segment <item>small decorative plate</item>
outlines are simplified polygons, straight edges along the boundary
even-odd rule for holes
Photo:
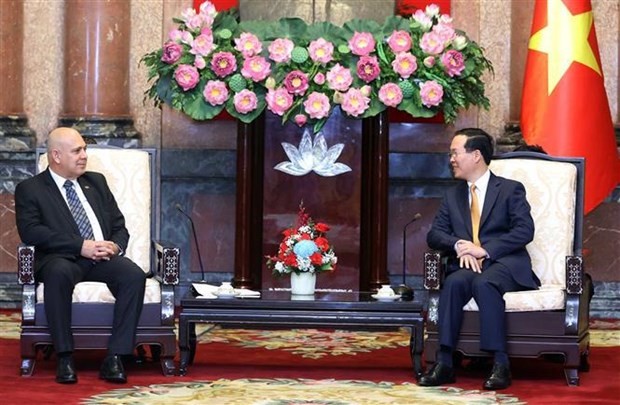
[[[400,299],[401,297],[401,295],[386,296],[382,296],[377,294],[372,294],[371,297],[379,301],[386,302],[394,301]]]

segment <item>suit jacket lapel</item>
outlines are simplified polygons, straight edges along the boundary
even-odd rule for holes
[[[48,168],[45,172],[44,181],[48,190],[52,203],[55,204],[59,212],[61,212],[65,217],[68,223],[72,225],[78,231],[77,225],[66,202],[57,185],[53,179],[50,173]]]
[[[100,226],[105,236],[106,232],[104,227],[104,223],[102,220],[103,216],[102,215],[100,203],[98,196],[94,187],[89,180],[83,177],[85,176],[80,176],[77,180],[87,200],[94,212],[96,216]]]
[[[500,186],[500,182],[498,178],[492,173],[491,173],[484,201],[484,203],[481,215],[480,226],[481,230],[486,220],[489,216],[493,206],[495,203],[499,194]]]
[[[472,229],[471,213],[469,199],[469,190],[467,184],[464,180],[459,186],[457,194],[457,205],[460,211],[465,224],[467,229],[468,234],[471,238],[473,234]]]

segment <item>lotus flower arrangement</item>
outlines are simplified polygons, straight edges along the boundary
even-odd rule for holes
[[[145,93],[146,99],[153,99],[156,105],[165,103],[197,120],[210,120],[225,110],[244,123],[252,122],[265,108],[282,117],[283,123],[291,121],[299,125],[313,124],[313,131],[318,132],[336,107],[349,117],[360,118],[375,116],[390,106],[416,117],[432,117],[441,112],[447,122],[454,121],[459,111],[473,105],[489,108],[489,102],[484,93],[483,73],[492,71],[492,64],[485,58],[481,47],[452,25],[452,17],[440,13],[439,6],[431,5],[407,18],[392,15],[381,25],[374,21],[354,19],[339,27],[328,22],[309,24],[298,18],[286,18],[275,21],[244,21],[239,24],[233,11],[218,13],[208,0],[200,6],[199,13],[190,8],[183,12],[180,19],[173,19],[179,26],[170,32],[162,48],[145,55],[142,60],[148,69],[151,86]]]
[[[335,270],[337,261],[335,253],[326,236],[326,232],[330,229],[328,225],[320,222],[315,223],[305,209],[302,202],[299,208],[297,226],[286,229],[281,233],[285,236],[279,246],[277,256],[267,256],[267,266],[276,275],[281,275],[293,273],[299,274],[304,272],[315,273]]]

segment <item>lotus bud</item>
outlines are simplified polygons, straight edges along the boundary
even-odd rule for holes
[[[332,99],[332,101],[336,104],[341,104],[343,100],[343,96],[341,92],[339,92],[335,91],[333,96]]]
[[[274,78],[273,77],[269,77],[266,79],[265,86],[266,88],[271,90],[275,88],[276,84],[276,82]]]
[[[371,87],[367,85],[363,86],[362,86],[360,90],[361,92],[365,97],[369,97],[372,91]]]
[[[433,56],[429,56],[424,59],[423,64],[428,68],[432,68],[435,64],[435,59]]]
[[[307,120],[307,117],[303,114],[296,114],[294,118],[295,123],[300,127],[306,124]]]
[[[461,35],[457,35],[454,39],[452,43],[455,49],[461,51],[459,50],[463,50],[466,47],[468,43],[467,38]]]

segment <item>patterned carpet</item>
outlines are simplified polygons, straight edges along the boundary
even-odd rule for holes
[[[212,325],[199,325],[197,329],[198,339],[201,346],[198,352],[206,357],[208,352],[212,370],[220,354],[222,362],[226,362],[226,356],[234,356],[239,365],[247,364],[244,353],[267,353],[267,364],[277,364],[278,359],[285,361],[288,367],[302,368],[310,364],[328,364],[324,369],[334,373],[337,378],[282,378],[281,374],[268,372],[246,374],[247,378],[213,378],[209,380],[200,379],[200,366],[196,366],[190,376],[197,379],[178,377],[168,378],[165,383],[145,385],[126,386],[101,392],[82,399],[81,404],[222,404],[291,405],[416,404],[525,404],[525,401],[512,394],[451,387],[424,388],[417,386],[410,376],[407,381],[391,378],[394,372],[386,368],[384,377],[380,368],[369,381],[343,378],[347,374],[346,370],[335,371],[339,366],[330,371],[330,364],[344,364],[348,367],[356,367],[357,362],[383,356],[391,356],[395,353],[406,354],[410,334],[406,329],[389,332],[337,331],[326,331],[313,329],[285,330],[249,330],[222,328]],[[605,347],[620,346],[620,322],[594,321],[591,326],[591,343],[593,347]],[[20,314],[16,313],[0,313],[0,339],[18,339]],[[410,367],[409,359],[401,359],[400,367]],[[255,364],[256,357],[252,357],[249,364]],[[273,375],[280,378],[263,378]],[[226,354],[227,348],[234,354]],[[205,357],[197,361],[205,363]]]

